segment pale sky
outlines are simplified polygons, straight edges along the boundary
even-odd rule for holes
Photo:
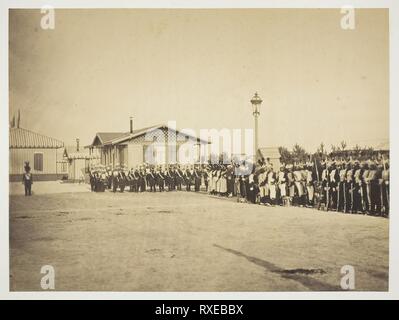
[[[41,13],[39,9],[25,10],[10,10],[10,118],[20,109],[22,127],[63,140],[67,145],[72,144],[78,136],[83,144],[90,144],[96,132],[129,131],[129,116],[135,116],[134,125],[136,129],[176,119],[178,128],[232,128],[253,128],[252,108],[249,101],[256,90],[263,99],[259,123],[260,131],[259,146],[291,146],[298,143],[313,152],[322,140],[328,147],[345,139],[349,145],[373,145],[389,140],[389,46],[388,9],[356,9],[356,30],[342,30],[340,24],[341,14],[339,9],[243,9],[182,10],[149,9],[55,10],[55,30],[43,30],[40,26]]]

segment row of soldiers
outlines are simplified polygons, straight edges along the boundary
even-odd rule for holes
[[[101,166],[90,172],[90,182],[93,191],[105,191],[105,189],[122,192],[127,189],[131,192],[157,192],[183,190],[189,191],[193,190],[197,192],[201,190],[208,192],[212,195],[231,197],[237,197],[237,200],[271,206],[277,205],[286,206],[301,206],[348,213],[364,213],[376,215],[389,215],[389,162],[385,160],[375,160],[361,161],[355,160],[337,161],[330,159],[323,162],[312,162],[281,165],[276,171],[269,159],[259,161],[256,165],[248,161],[225,164],[177,165],[155,166],[144,164],[130,170],[124,166],[118,166],[113,168]]]
[[[375,160],[361,161],[357,160],[341,161],[328,160],[320,163],[310,162],[282,165],[277,172],[273,169],[273,165],[264,162],[260,164],[247,176],[238,177],[240,184],[240,194],[245,197],[245,201],[268,205],[282,205],[286,206],[295,205],[348,213],[359,213],[377,215],[389,215],[389,162],[384,160]]]
[[[156,166],[143,164],[133,169],[129,169],[125,166],[116,166],[115,168],[100,166],[92,169],[89,174],[91,187],[91,191],[105,191],[105,189],[110,189],[114,192],[124,192],[127,187],[130,192],[142,192],[146,191],[153,192],[157,191],[162,192],[166,190],[171,191],[182,190],[183,186],[186,191],[200,191],[200,186],[204,183],[207,190],[207,172],[202,165],[188,166],[173,165],[163,166]]]

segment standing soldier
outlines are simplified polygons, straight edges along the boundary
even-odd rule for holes
[[[273,168],[273,164],[270,163],[268,172],[267,173],[267,182],[270,204],[274,206],[276,203],[276,195],[277,197],[276,188],[276,174]]]
[[[382,212],[385,211],[384,205],[383,190],[383,183],[382,174],[384,170],[384,165],[382,160],[381,158],[378,162],[377,169],[377,176],[379,188],[379,215],[382,216],[386,213]]]
[[[220,184],[220,189],[219,191],[221,196],[227,196],[227,169],[225,165],[221,165],[221,169]]]
[[[140,192],[145,192],[146,190],[146,171],[144,165],[140,167],[139,176],[139,186]]]
[[[362,194],[363,188],[363,180],[362,182],[363,171],[359,163],[359,161],[355,161],[353,172],[354,172],[353,179],[354,186],[353,187],[353,206],[352,204],[353,210],[352,208],[353,213],[363,213],[364,210],[363,205],[363,198]]]
[[[370,167],[369,176],[368,174],[370,201],[370,213],[374,215],[376,215],[380,210],[381,201],[380,194],[380,190],[378,180],[378,176],[377,167],[375,162],[371,162]]]
[[[258,187],[255,182],[254,180],[255,174],[254,175],[255,167],[253,164],[253,169],[251,174],[249,174],[246,178],[246,189],[247,201],[254,204],[256,203],[256,199],[259,191]]]
[[[246,187],[248,174],[247,171],[247,167],[245,163],[246,162],[242,162],[239,167],[238,169],[238,173],[239,179],[238,178],[239,192],[239,199],[237,199],[241,202],[243,201],[245,202],[247,198],[247,185]]]
[[[234,173],[234,168],[232,164],[229,164],[227,167],[226,175],[227,183],[227,193],[228,197],[233,197],[235,192],[234,187],[234,180],[235,182]]]
[[[107,169],[107,188],[109,191],[112,187],[112,171],[110,166],[108,166]]]
[[[292,164],[288,164],[286,167],[287,171],[287,175],[286,176],[287,180],[288,196],[288,201],[287,205],[291,205],[295,196],[295,187],[294,180],[295,182],[293,171],[293,166]]]
[[[185,171],[184,174],[186,187],[186,191],[191,191],[191,183],[192,179],[191,168],[190,170],[188,166],[187,166]]]
[[[139,190],[139,173],[138,166],[136,166],[132,173],[132,181],[133,191],[137,193]]]
[[[182,184],[184,179],[183,176],[183,172],[180,167],[180,165],[178,165],[175,172],[175,185],[178,191],[181,191],[182,189]]]
[[[146,179],[147,177],[147,182],[150,188],[150,192],[156,192],[155,186],[156,184],[156,179],[154,171],[154,169],[153,167],[147,170],[147,172]]]
[[[25,192],[25,196],[31,196],[31,189],[33,182],[33,177],[30,171],[29,163],[28,161],[25,165],[25,172],[23,175],[22,179],[24,186]]]
[[[89,179],[92,193],[94,190],[95,192],[95,172],[93,168],[91,170],[90,168],[89,175]]]
[[[362,181],[362,195],[364,203],[364,211],[367,215],[370,211],[370,201],[369,186],[369,182],[368,178],[369,174],[369,166],[367,162],[366,161],[362,161],[361,164],[362,170],[363,168]]]
[[[127,177],[129,188],[129,192],[133,192],[134,190],[134,170],[135,169],[131,168],[128,173]]]
[[[305,205],[305,198],[306,196],[304,192],[303,177],[301,170],[301,165],[297,164],[294,166],[294,170],[293,174],[294,178],[294,182],[296,190],[297,199],[296,204],[302,207]]]
[[[195,192],[199,192],[200,191],[201,179],[201,174],[198,167],[196,167],[194,171],[194,184]]]
[[[345,213],[349,212],[352,213],[353,209],[353,199],[354,201],[353,192],[353,188],[354,184],[353,177],[353,172],[352,163],[353,162],[349,161],[346,166],[347,167],[346,176],[346,182],[345,186],[346,192],[346,202]]]
[[[100,185],[100,192],[105,192],[105,190],[107,187],[108,182],[107,179],[108,178],[106,170],[104,166],[101,170],[100,175],[100,179],[99,179],[101,184]]]
[[[172,183],[172,190],[176,191],[177,190],[176,187],[176,181],[178,180],[177,177],[177,170],[175,166],[172,166],[171,169],[171,173],[170,171],[172,179],[171,181]]]
[[[216,182],[217,176],[216,178],[217,173],[216,166],[215,164],[212,164],[212,169],[210,173],[210,194],[212,195],[216,194]]]
[[[329,177],[330,197],[331,201],[330,206],[332,210],[336,210],[337,208],[338,185],[339,179],[339,173],[336,167],[336,164],[334,160],[331,164],[330,170]]]
[[[165,176],[166,174],[166,179],[168,190],[168,191],[172,191],[172,188],[174,183],[170,165],[168,165],[166,171]]]
[[[160,192],[162,192],[164,191],[165,177],[162,166],[157,170],[156,179],[157,177],[157,182],[159,189]]]
[[[314,170],[314,166],[313,162],[308,162],[307,164],[306,162],[305,179],[305,183],[308,197],[307,198],[307,207],[313,207],[314,205],[314,185],[315,179]]]
[[[112,173],[112,191],[115,193],[117,190],[119,183],[119,172],[117,168],[118,167],[115,167]]]
[[[265,165],[262,165],[262,166],[259,171],[258,176],[258,185],[259,189],[260,199],[259,203],[264,205],[267,203],[268,199],[268,194],[267,175],[268,173]]]
[[[208,192],[209,178],[208,168],[205,166],[203,166],[201,176],[202,174],[202,176],[206,190],[206,192]]]
[[[346,177],[346,166],[345,162],[341,162],[339,166],[339,177],[338,188],[337,211],[341,212],[345,212],[346,202],[346,187],[345,183]]]
[[[330,181],[329,174],[329,165],[326,160],[322,165],[323,170],[322,173],[321,177],[322,183],[321,181],[322,187],[322,195],[321,200],[319,205],[319,209],[321,204],[324,204],[326,210],[328,211],[330,204],[330,192],[329,179]]]
[[[383,215],[388,216],[389,216],[389,167],[389,163],[383,159],[383,170],[381,175],[382,179],[381,183],[382,205],[382,209],[381,211]]]
[[[283,205],[286,200],[287,192],[287,175],[284,164],[281,167],[280,165],[280,170],[277,176],[278,194],[278,203],[279,205]]]
[[[123,166],[119,172],[119,188],[121,193],[123,193],[126,186],[126,174],[124,169]]]

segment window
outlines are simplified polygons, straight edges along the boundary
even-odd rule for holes
[[[34,153],[34,170],[37,171],[43,171],[43,153]]]

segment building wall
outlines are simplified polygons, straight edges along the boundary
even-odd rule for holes
[[[257,154],[257,158],[263,157],[266,160],[268,157],[271,164],[272,163],[275,170],[280,168],[281,164],[280,159],[280,155],[279,151],[277,147],[265,147],[267,148],[262,148],[258,150]]]
[[[22,148],[9,148],[9,162],[10,160],[9,169],[9,174],[23,174],[24,170],[25,161],[29,161],[32,173],[36,175],[45,174],[57,174],[57,162],[56,149],[44,149]],[[41,171],[34,170],[34,153],[43,153],[43,170]]]
[[[87,159],[72,159],[69,164],[68,176],[68,180],[79,180],[80,178],[85,176],[86,160]]]
[[[116,164],[123,164],[130,168],[143,163],[145,160],[146,151],[153,151],[155,164],[174,163],[180,159],[178,155],[180,146],[186,142],[186,135],[183,133],[177,133],[173,131],[170,132],[171,136],[170,138],[172,143],[176,143],[175,156],[172,156],[172,149],[170,145],[167,150],[162,143],[168,143],[168,135],[169,133],[167,129],[159,129],[146,136],[144,135],[138,137],[122,143],[116,146],[106,146],[103,148],[98,148],[102,164],[108,166],[112,166]],[[194,158],[194,162],[198,161],[200,157],[199,152],[199,146],[194,146],[193,154]],[[161,144],[161,146],[154,146],[154,148],[149,147],[155,141]]]

